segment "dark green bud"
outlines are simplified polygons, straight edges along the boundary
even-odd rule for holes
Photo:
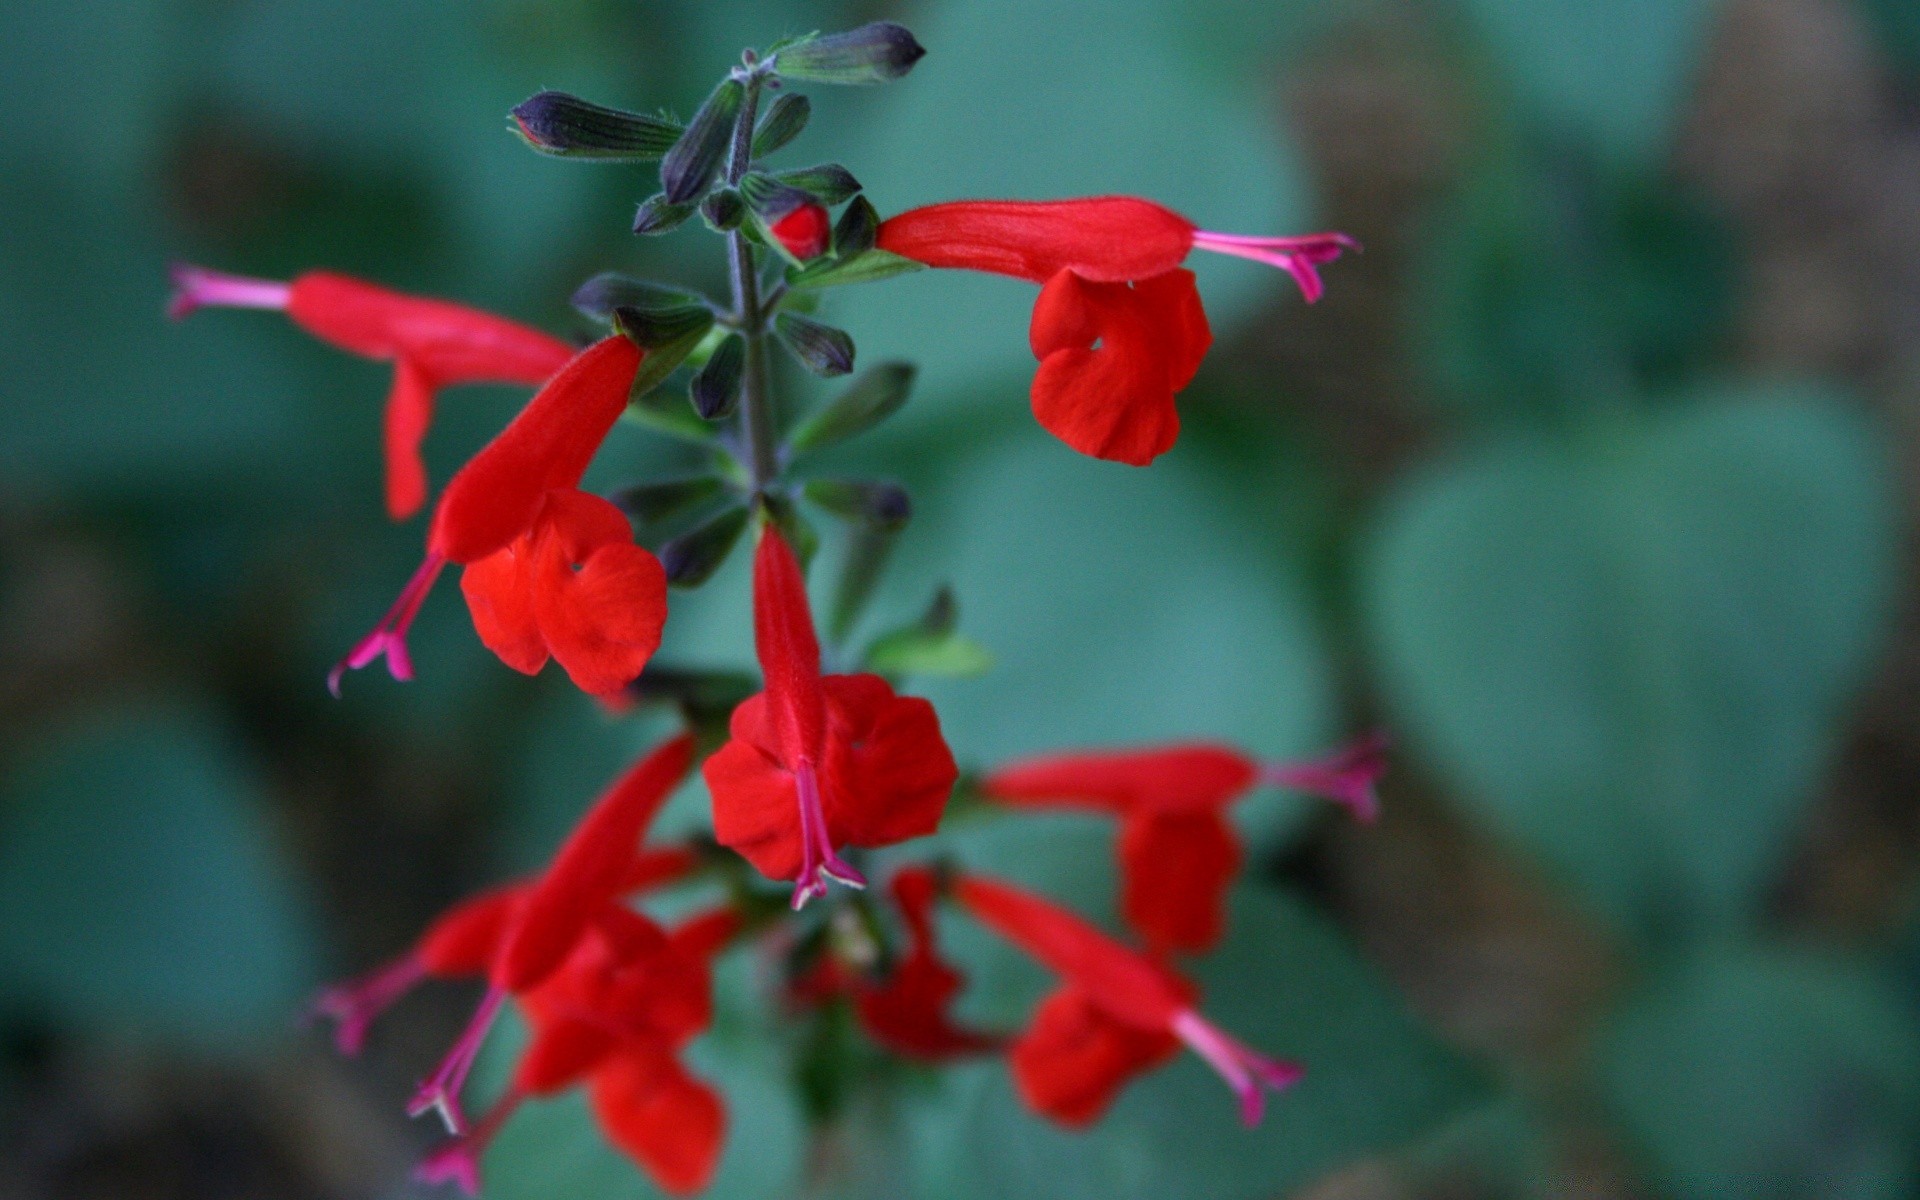
[[[724,486],[721,480],[711,475],[697,475],[660,480],[629,486],[609,494],[608,499],[642,525],[651,525],[691,510],[722,494]]]
[[[670,120],[597,105],[560,91],[540,91],[510,112],[515,131],[535,150],[554,156],[600,160],[649,161],[662,158],[682,135],[682,126]]]
[[[740,504],[726,509],[682,536],[670,540],[661,547],[658,555],[670,585],[683,588],[699,587],[725,562],[747,524],[748,509]]]
[[[883,363],[866,372],[840,395],[813,413],[794,430],[788,444],[795,454],[805,453],[852,437],[877,424],[898,410],[908,398],[917,370],[906,362]]]
[[[805,484],[803,491],[807,500],[840,517],[865,523],[890,532],[903,528],[911,517],[910,495],[900,485],[888,482],[836,480],[813,480]]]
[[[619,331],[644,349],[653,350],[689,341],[696,342],[713,326],[715,318],[712,310],[703,304],[677,304],[656,307],[616,306],[612,312],[612,320]]]
[[[835,226],[833,237],[833,250],[837,259],[847,261],[857,258],[875,247],[880,219],[876,209],[866,197],[860,196],[847,206]]]
[[[886,82],[905,76],[926,52],[909,31],[896,23],[881,21],[841,33],[811,37],[779,50],[774,59],[777,72],[786,78],[833,84],[864,85]]]
[[[775,173],[773,178],[783,185],[805,192],[824,205],[833,207],[849,199],[861,191],[861,184],[844,166],[829,163],[812,167]]]
[[[811,116],[811,104],[807,97],[797,94],[788,94],[780,97],[772,104],[760,122],[752,141],[752,155],[757,158],[769,155],[793,141],[805,128]]]
[[[700,206],[701,213],[708,225],[717,232],[728,232],[738,227],[745,216],[746,206],[739,192],[733,188],[721,187],[709,193]]]
[[[841,330],[790,312],[782,312],[776,317],[775,332],[782,345],[810,371],[824,377],[843,375],[851,371],[854,364],[855,348],[850,336]]]
[[[814,199],[808,192],[785,184],[769,174],[755,171],[746,174],[741,182],[740,191],[746,202],[763,222],[771,224]]]
[[[677,227],[688,219],[696,211],[696,206],[689,204],[675,204],[668,202],[664,194],[656,194],[638,206],[632,227],[633,234],[650,235],[665,233]]]
[[[736,333],[725,338],[690,383],[690,397],[694,408],[702,418],[711,421],[723,419],[733,412],[740,396],[745,354],[745,342],[742,336]]]
[[[744,100],[744,86],[740,81],[730,78],[721,83],[703,104],[678,141],[663,158],[660,169],[661,183],[667,202],[678,205],[688,204],[698,199],[714,183],[728,149],[734,124]]]
[[[646,309],[676,307],[705,302],[698,294],[676,286],[658,284],[611,272],[603,272],[583,283],[571,297],[570,303],[578,311],[594,320],[609,321],[615,309],[624,307]]]

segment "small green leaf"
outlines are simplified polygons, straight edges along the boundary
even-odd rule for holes
[[[810,371],[823,377],[844,375],[853,369],[855,348],[850,336],[841,330],[790,312],[781,312],[776,316],[775,331],[781,344]]]
[[[911,516],[911,502],[907,492],[900,485],[886,482],[837,480],[809,480],[802,489],[807,500],[845,519],[859,521],[890,532],[904,528]]]
[[[894,676],[926,676],[948,678],[972,677],[985,673],[992,665],[991,653],[959,633],[931,634],[915,629],[904,629],[885,635],[868,647],[864,660],[866,668],[876,673]]]
[[[535,150],[552,156],[609,161],[650,161],[662,158],[683,135],[683,127],[670,120],[598,105],[560,91],[540,91],[512,110],[512,128]]]
[[[753,138],[752,153],[756,159],[773,153],[793,141],[806,127],[811,115],[811,103],[805,95],[787,94],[778,98],[769,108],[761,120]]]
[[[858,196],[847,206],[836,224],[833,235],[833,252],[837,261],[851,263],[873,249],[876,241],[880,220],[877,210],[865,196]]]
[[[925,264],[880,249],[871,249],[852,258],[820,259],[789,275],[787,281],[790,288],[799,289],[821,288],[873,282],[906,273],[925,269]]]
[[[697,206],[693,204],[676,204],[668,202],[663,194],[656,194],[645,201],[638,207],[632,226],[632,232],[637,235],[655,235],[668,232],[685,222],[696,210]]]
[[[898,411],[910,396],[917,369],[910,363],[890,362],[878,365],[864,373],[836,398],[810,415],[789,436],[789,445],[795,454],[807,453],[852,437],[876,425]]]
[[[642,525],[655,524],[693,509],[724,493],[724,483],[713,475],[703,474],[652,481],[623,488],[609,494],[608,499]]]
[[[729,507],[687,533],[662,545],[658,555],[670,585],[681,588],[699,587],[725,562],[746,526],[748,510],[743,504]]]
[[[721,83],[703,104],[679,140],[661,161],[660,178],[667,203],[678,205],[691,204],[704,194],[717,177],[745,97],[744,84],[730,77]]]
[[[745,340],[737,332],[725,338],[694,377],[690,385],[690,398],[695,410],[706,421],[722,420],[733,412],[739,398],[745,358]]]
[[[846,85],[868,85],[891,81],[907,74],[926,52],[909,31],[896,23],[880,21],[838,34],[811,36],[774,53],[776,70],[785,78]]]
[[[771,177],[781,185],[804,192],[828,207],[836,206],[858,194],[862,186],[849,170],[839,164],[829,163],[811,167],[778,172]]]

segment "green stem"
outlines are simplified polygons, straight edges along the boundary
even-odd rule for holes
[[[745,359],[739,415],[740,435],[754,492],[761,493],[778,475],[779,469],[766,345],[768,313],[760,302],[757,253],[742,231],[735,229],[729,235],[729,254],[734,306],[745,343]],[[745,98],[737,119],[727,173],[728,185],[737,187],[750,166],[752,138],[757,117],[761,80],[757,75],[747,79]]]

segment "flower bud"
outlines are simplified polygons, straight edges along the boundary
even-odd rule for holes
[[[768,227],[768,232],[794,259],[804,262],[823,254],[829,247],[831,235],[830,219],[826,209],[817,203],[810,201],[797,207]]]
[[[803,487],[806,499],[829,512],[847,519],[861,521],[890,532],[904,528],[911,515],[911,500],[905,489],[898,484],[885,482],[820,479],[810,481]]]
[[[709,227],[718,232],[729,232],[739,226],[746,213],[746,206],[739,192],[731,187],[722,187],[710,192],[700,205],[700,210]]]
[[[843,260],[852,260],[874,248],[880,221],[877,211],[869,200],[862,196],[854,199],[843,212],[835,227],[833,238],[834,255]]]
[[[570,304],[585,316],[598,321],[610,321],[615,309],[624,307],[650,309],[683,306],[702,302],[703,298],[696,293],[674,286],[637,279],[614,272],[602,272],[582,284],[570,299]]]
[[[660,170],[662,189],[668,203],[682,205],[695,201],[711,186],[718,174],[733,132],[734,124],[744,100],[744,84],[730,77],[721,83],[703,104],[679,140],[664,156]]]
[[[805,453],[850,438],[877,424],[898,410],[907,401],[916,371],[910,363],[890,362],[871,368],[836,398],[810,415],[795,428],[789,439],[790,449],[796,454]]]
[[[794,140],[804,129],[811,117],[811,103],[805,95],[787,94],[776,99],[762,119],[752,141],[752,155],[757,158],[772,154]]]
[[[790,312],[781,312],[775,320],[775,332],[782,345],[812,373],[825,377],[843,375],[851,371],[854,363],[855,347],[849,335],[841,330]]]
[[[540,91],[511,111],[514,128],[533,150],[554,156],[611,160],[650,161],[663,157],[682,136],[682,127],[670,120],[597,105],[560,91]]]
[[[773,178],[783,185],[805,192],[824,205],[831,207],[846,201],[861,191],[861,185],[846,167],[833,163],[827,163],[811,167],[774,173]]]
[[[732,413],[739,398],[744,366],[745,340],[737,333],[725,338],[690,383],[690,398],[693,406],[703,419],[711,421],[723,419]]]
[[[833,84],[862,85],[882,83],[905,76],[926,52],[909,31],[896,23],[880,21],[841,33],[811,37],[779,50],[775,56],[777,71],[786,78]]]
[[[645,201],[638,207],[631,230],[638,235],[653,235],[667,232],[677,227],[690,217],[695,210],[694,204],[675,204],[668,202],[664,194],[657,194]]]
[[[608,499],[641,525],[652,525],[693,509],[720,495],[725,485],[715,475],[703,474],[654,481],[629,486],[609,494]]]
[[[671,586],[685,588],[699,587],[724,563],[746,526],[748,514],[747,507],[736,505],[726,509],[687,533],[670,540],[661,547],[658,556]]]

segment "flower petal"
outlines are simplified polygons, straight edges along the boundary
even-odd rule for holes
[[[822,790],[829,837],[833,844],[879,847],[934,833],[959,772],[941,734],[934,707],[923,698],[898,696],[882,677],[869,674],[827,676],[823,682],[829,711],[828,745]]]
[[[428,480],[420,448],[431,423],[435,401],[435,383],[415,359],[403,357],[396,364],[395,375],[384,413],[384,444],[386,463],[386,499],[389,515],[397,521],[410,517],[424,504],[428,490]]]
[[[538,625],[533,600],[532,545],[523,537],[463,569],[461,586],[476,633],[484,645],[510,667],[525,674],[537,674],[550,658],[547,642]]]
[[[673,1195],[690,1195],[705,1188],[719,1160],[727,1124],[724,1104],[712,1088],[688,1074],[671,1056],[643,1049],[620,1054],[595,1073],[591,1087],[592,1105],[599,1124],[612,1142],[641,1165],[660,1188]]]
[[[606,500],[573,490],[552,492],[538,541],[532,592],[534,616],[547,647],[579,688],[595,695],[617,691],[636,678],[659,645],[667,614],[666,573],[656,557],[631,541],[631,529],[625,517]]]
[[[1084,1127],[1102,1115],[1130,1079],[1157,1066],[1177,1052],[1180,1043],[1170,1032],[1141,1029],[1118,1022],[1082,993],[1068,985],[1056,991],[1040,1004],[1027,1031],[1016,1041],[1011,1052],[1011,1069],[1024,1101],[1033,1109],[1069,1127]]]
[[[1207,811],[1231,802],[1257,782],[1258,765],[1229,746],[1193,743],[1123,751],[1089,751],[1041,757],[1011,764],[989,774],[981,785],[986,794],[1002,803],[1022,807],[1082,806],[1103,808],[1121,815],[1148,812]]]
[[[1225,895],[1241,865],[1242,853],[1238,836],[1217,811],[1137,817],[1124,823],[1119,845],[1122,873],[1122,912],[1128,924],[1156,955],[1171,952],[1200,953],[1212,948],[1225,930]]]
[[[1121,282],[1158,275],[1177,267],[1191,248],[1195,227],[1182,216],[1152,202],[1133,197],[1111,196],[1047,201],[959,201],[912,209],[881,224],[877,244],[880,248],[934,267],[967,269],[1009,275],[1042,283],[1067,268],[1094,282]]]

